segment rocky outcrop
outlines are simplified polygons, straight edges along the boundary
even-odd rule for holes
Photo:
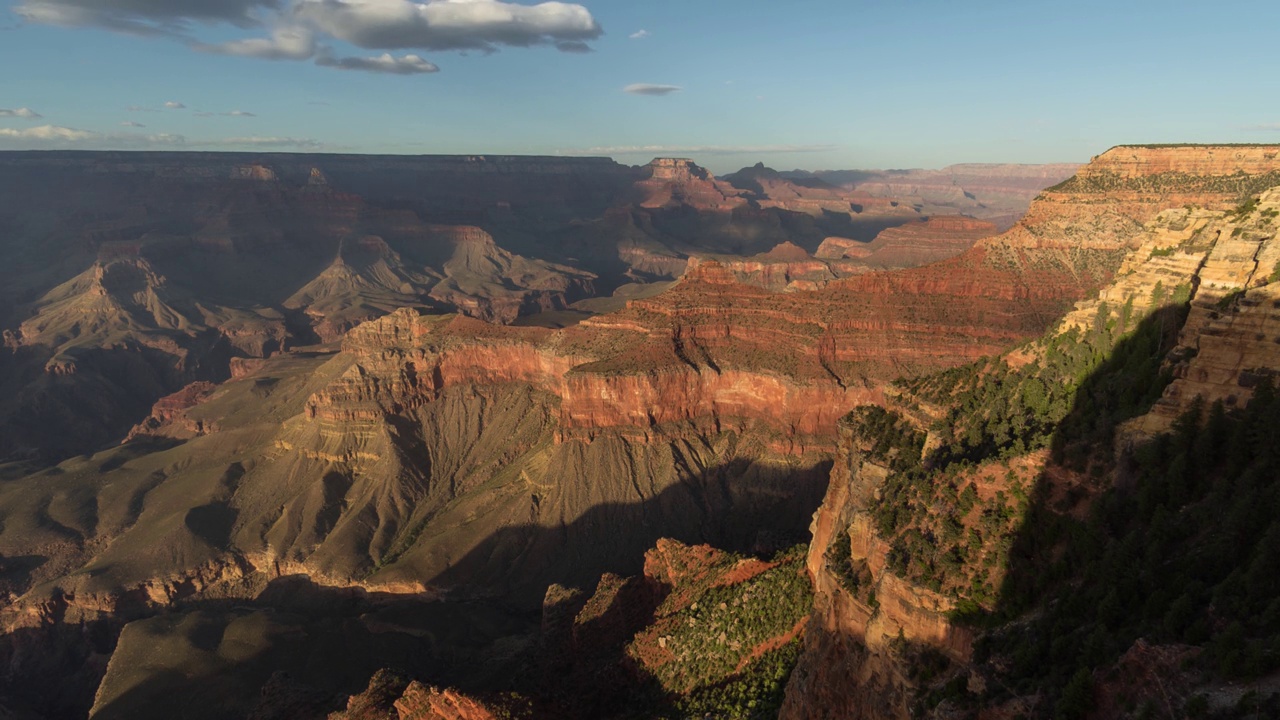
[[[922,222],[914,222],[883,230],[871,243],[864,247],[870,254],[856,256],[868,267],[889,269],[920,266],[943,260],[963,253],[979,240],[997,234],[997,227],[990,222],[959,216],[936,216]]]
[[[491,322],[510,323],[521,315],[564,309],[574,302],[594,295],[595,274],[566,266],[522,257],[499,248],[490,235],[477,227],[436,227],[431,228],[431,236],[454,246],[452,256],[442,266],[443,279],[430,290],[430,297],[467,315]]]
[[[984,681],[970,664],[976,629],[951,620],[958,595],[938,593],[897,576],[887,560],[894,549],[882,535],[875,513],[884,502],[902,502],[881,491],[894,458],[872,457],[872,443],[858,435],[858,425],[842,424],[841,442],[827,495],[814,517],[808,566],[817,594],[805,650],[792,678],[782,718],[911,717],[922,688],[911,669],[919,661],[912,648],[928,648],[949,658],[958,673],[970,673],[971,688]],[[1230,212],[1190,207],[1159,212],[1133,239],[1112,281],[1089,300],[1081,301],[1046,336],[1079,338],[1119,322],[1131,327],[1141,318],[1161,317],[1166,324],[1176,316],[1163,310],[1191,301],[1190,315],[1181,329],[1180,347],[1168,355],[1176,377],[1152,412],[1125,424],[1116,450],[1130,452],[1143,438],[1162,431],[1198,397],[1207,403],[1222,399],[1228,408],[1243,408],[1255,383],[1280,373],[1274,330],[1273,283],[1258,276],[1260,257],[1272,258],[1279,191],[1270,190]],[[1115,702],[1120,686],[1138,672],[1165,673],[1169,657],[1186,656],[1181,650],[1151,649],[1140,641],[1106,678],[1105,702]],[[1042,461],[1029,456],[1018,461],[991,462],[990,474],[1042,476],[1041,492],[1064,508],[1071,504],[1059,498],[1082,480],[1063,468],[1045,469]],[[889,399],[922,435],[931,422],[949,416],[908,394]],[[1009,367],[1044,366],[1053,361],[1049,341],[1036,341],[1003,356]],[[1150,656],[1157,667],[1133,670]],[[967,509],[953,519],[963,525]],[[994,492],[978,489],[975,499]],[[1178,328],[1164,327],[1166,338]]]
[[[187,411],[203,402],[214,392],[217,386],[205,380],[191,384],[179,391],[158,400],[147,418],[133,428],[126,438],[125,442],[146,436],[161,436],[185,439],[203,434],[214,429],[206,426],[203,421],[190,419],[187,415]]]
[[[1126,180],[1170,174],[1208,178],[1237,175],[1262,175],[1275,172],[1280,165],[1280,147],[1273,145],[1131,145],[1114,147],[1092,159],[1079,173],[1079,179],[1087,181],[1114,176]]]
[[[869,244],[847,238],[833,236],[826,238],[815,252],[814,256],[821,259],[862,258],[870,254],[871,250],[865,247]]]
[[[746,201],[737,190],[729,184],[716,179],[712,174],[689,159],[677,158],[656,158],[647,167],[649,178],[636,183],[640,207],[659,208],[675,204],[684,205],[695,209],[726,212],[746,205]]]
[[[815,603],[804,652],[788,686],[787,699],[780,718],[910,718],[916,684],[911,680],[907,649],[913,645],[937,649],[963,663],[972,653],[973,632],[951,622],[947,614],[955,606],[952,600],[896,577],[887,567],[888,544],[877,537],[871,512],[881,496],[881,485],[890,471],[866,456],[865,439],[858,436],[851,425],[841,424],[840,451],[824,501],[814,517],[806,565],[815,590]]]
[[[349,698],[345,710],[328,714],[329,720],[469,720],[494,720],[523,717],[523,713],[515,708],[494,709],[477,699],[451,689],[440,689],[409,680],[388,670],[382,670],[374,675],[365,691]]]
[[[800,180],[813,179],[870,197],[880,202],[896,202],[931,216],[942,214],[964,214],[992,221],[1003,231],[1015,223],[1042,190],[1072,176],[1079,166],[1064,163],[1039,165],[993,164],[959,164],[936,170],[883,170],[826,171],[815,173],[787,173],[787,177]]]
[[[1198,398],[1206,408],[1219,401],[1228,409],[1243,408],[1252,396],[1254,387],[1265,378],[1280,379],[1280,225],[1280,187],[1263,192],[1259,198],[1226,215],[1216,214],[1196,223],[1188,245],[1212,243],[1198,271],[1199,280],[1188,318],[1179,336],[1179,345],[1170,355],[1174,379],[1151,415],[1138,423],[1146,433],[1164,430]]]

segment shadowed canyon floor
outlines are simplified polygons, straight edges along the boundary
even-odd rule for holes
[[[703,717],[898,717],[999,708],[1045,715],[1090,687],[1105,707],[1111,663],[1165,663],[1171,636],[1129,629],[1086,658],[1002,645],[1044,598],[1100,572],[1076,561],[1074,523],[1141,473],[1132,460],[1190,409],[1219,401],[1228,420],[1248,427],[1278,363],[1272,348],[1277,149],[1116,147],[1039,197],[1007,233],[977,219],[948,217],[757,167],[720,180],[684,160],[628,169],[605,160],[320,158],[77,154],[2,158],[36,179],[68,171],[107,177],[78,211],[4,212],[31,267],[41,266],[29,238],[52,237],[75,253],[14,284],[3,356],[6,465],[0,467],[3,694],[16,717],[314,717]],[[1037,638],[1064,632],[1092,648],[1075,615],[1049,615]],[[1246,651],[1269,632],[1266,619],[1240,628]],[[1190,604],[1202,608],[1223,579],[1203,578]],[[1044,656],[1066,670],[1029,671]],[[1189,491],[1176,508],[1210,500]],[[1219,675],[1187,676],[1211,690]]]

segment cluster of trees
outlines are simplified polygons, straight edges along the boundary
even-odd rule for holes
[[[931,428],[945,439],[940,452],[931,459],[936,467],[963,461],[974,463],[1020,455],[1047,446],[1078,402],[1095,402],[1094,393],[1082,399],[1079,392],[1086,381],[1102,373],[1112,375],[1120,368],[1123,375],[1104,390],[1115,395],[1103,401],[1114,404],[1113,423],[1145,411],[1171,379],[1160,373],[1160,362],[1176,341],[1176,333],[1184,318],[1191,288],[1185,284],[1169,291],[1158,284],[1153,292],[1153,305],[1167,304],[1140,323],[1135,319],[1132,297],[1117,312],[1101,302],[1089,329],[1071,328],[1061,333],[1052,333],[1023,349],[1034,360],[1014,368],[1003,358],[991,358],[931,376],[898,382],[904,389],[922,399],[947,408],[947,415]]]
[[[875,405],[858,406],[847,415],[844,421],[869,460],[897,471],[907,471],[919,465],[920,458],[926,439],[926,434],[922,432],[911,422],[897,413]]]
[[[825,567],[836,579],[845,591],[855,598],[873,608],[878,607],[872,575],[868,563],[862,559],[855,560],[850,554],[851,539],[847,528],[836,533],[824,555]]]
[[[1235,679],[1256,677],[1280,669],[1280,397],[1269,377],[1256,388],[1253,399],[1243,411],[1230,413],[1218,402],[1208,409],[1194,404],[1170,432],[1137,449],[1130,459],[1134,483],[1109,490],[1094,503],[1086,522],[1042,510],[1027,524],[1016,551],[1000,613],[1011,620],[1034,606],[1045,610],[1014,632],[992,634],[982,653],[1009,659],[1008,684],[1015,689],[1054,687],[1067,691],[1073,677],[1112,663],[1140,637],[1155,643],[1179,643],[1200,647],[1199,668],[1209,677]]]
[[[781,708],[788,679],[799,658],[802,642],[797,639],[762,656],[742,672],[719,683],[701,688],[677,700],[674,710],[658,716],[674,720],[714,718],[729,720],[763,720],[776,718]]]
[[[1122,191],[1169,193],[1219,193],[1244,197],[1255,195],[1265,189],[1280,185],[1280,173],[1272,172],[1261,175],[1250,175],[1241,171],[1229,176],[1198,175],[1170,172],[1134,177],[1124,177],[1117,173],[1093,172],[1084,177],[1077,175],[1047,190],[1055,192],[1086,193],[1112,193]]]
[[[793,640],[752,660],[752,655],[768,641],[783,637],[812,610],[812,589],[803,567],[807,548],[799,544],[774,556],[776,566],[746,581],[724,586],[707,585],[686,607],[668,616],[665,646],[676,658],[652,670],[657,684],[651,691],[660,699],[646,708],[647,717],[683,717],[752,718],[775,717],[782,701],[785,685],[799,655],[799,640]],[[749,662],[740,672],[739,665]]]
[[[1116,311],[1101,303],[1090,326],[1050,333],[1022,349],[1029,361],[1015,366],[1002,358],[987,359],[930,376],[898,382],[909,395],[947,409],[946,415],[930,428],[941,443],[922,458],[924,434],[899,414],[876,407],[858,408],[847,418],[868,458],[891,469],[872,513],[880,536],[891,544],[889,567],[895,574],[963,602],[958,616],[973,616],[978,608],[994,604],[1014,540],[1032,498],[1034,478],[1021,477],[1006,465],[1011,459],[1049,446],[1054,461],[1077,470],[1103,474],[1112,454],[1111,439],[1116,425],[1149,409],[1171,378],[1161,370],[1161,360],[1176,343],[1176,333],[1185,316],[1190,287],[1182,286],[1169,292],[1157,285],[1152,298],[1155,304],[1170,303],[1138,322],[1131,299]],[[979,505],[976,483],[981,473],[1006,472],[995,497]]]
[[[1135,325],[1131,303],[1114,313],[1103,305],[1091,328],[1047,336],[1025,353],[1039,359],[1017,367],[996,358],[902,384],[906,391],[950,411],[933,429],[943,443],[925,459],[912,452],[918,440],[892,412],[860,409],[854,420],[870,457],[892,468],[874,515],[880,533],[893,544],[888,563],[896,574],[961,598],[958,616],[991,629],[979,645],[979,659],[999,660],[1000,680],[980,702],[992,702],[997,694],[1044,692],[1060,718],[1082,717],[1090,708],[1095,670],[1111,665],[1138,639],[1199,647],[1197,670],[1212,678],[1252,678],[1280,669],[1280,394],[1265,374],[1245,409],[1193,406],[1170,431],[1117,458],[1114,443],[1117,425],[1148,410],[1170,380],[1161,367],[1185,318],[1187,288],[1154,299],[1166,305]],[[1008,483],[1010,493],[980,504],[971,480],[978,471],[1031,450],[1048,447],[1052,463],[1086,476],[1124,478],[1114,488],[1099,482],[1086,519],[1052,506],[1046,488]],[[860,579],[853,563],[831,564],[847,570],[847,585],[857,589]],[[1000,587],[989,585],[986,570],[1004,569]]]

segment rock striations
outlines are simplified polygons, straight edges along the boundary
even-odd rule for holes
[[[95,249],[89,272],[71,260],[4,291],[29,298],[27,314],[6,337],[3,384],[44,378],[22,406],[71,415],[79,396],[109,408],[119,387],[82,384],[125,376],[141,388],[122,428],[99,428],[99,437],[133,440],[91,453],[67,447],[50,462],[2,466],[0,541],[9,601],[0,613],[6,692],[51,676],[68,703],[116,718],[203,682],[238,713],[278,669],[357,697],[384,654],[430,677],[456,678],[507,651],[552,584],[598,590],[565,624],[545,619],[547,630],[590,626],[630,644],[626,673],[640,667],[676,696],[727,677],[805,636],[783,717],[905,717],[921,684],[903,663],[934,652],[953,665],[970,662],[975,633],[951,621],[967,591],[950,578],[929,585],[895,547],[934,528],[928,512],[886,534],[877,515],[895,465],[844,417],[861,405],[895,407],[919,436],[917,465],[946,443],[972,451],[943,407],[966,375],[927,375],[977,361],[1010,368],[1050,367],[1054,339],[1161,314],[1166,299],[1189,297],[1194,307],[1168,367],[1176,376],[1154,416],[1175,416],[1197,394],[1241,404],[1274,364],[1275,192],[1238,204],[1280,169],[1266,149],[1211,163],[1183,148],[1115,148],[1075,178],[1044,192],[1017,226],[996,237],[982,221],[901,214],[863,258],[852,228],[871,211],[850,207],[842,220],[768,204],[684,161],[658,161],[642,172],[586,160],[430,159],[468,188],[494,175],[492,187],[436,217],[456,188],[415,200],[390,198],[392,183],[355,159],[241,158],[182,167],[170,157],[54,156],[78,170],[146,177],[157,197],[113,215],[110,182],[76,221],[42,218]],[[807,566],[817,594],[808,623],[771,616],[767,637],[746,629],[721,675],[691,675],[688,668],[725,661],[720,636],[702,632],[744,606],[745,580],[768,576],[791,593],[800,557],[750,560],[664,542],[660,538],[741,550],[792,544],[813,523]],[[532,310],[567,312],[610,272],[638,283],[688,267],[664,292],[615,295],[618,308],[557,329],[504,323]],[[483,717],[489,702],[405,683],[376,711]],[[657,579],[718,598],[709,609],[670,595],[635,624],[618,598]],[[579,219],[528,209],[539,194],[595,182]],[[1013,491],[1002,467],[963,468],[982,500]],[[339,641],[351,640],[351,667],[318,670],[307,661]],[[1014,477],[1046,467],[1049,450],[1021,448],[1009,467]],[[588,267],[573,260],[607,231],[617,237]],[[689,572],[703,554],[734,581]],[[811,183],[780,204],[839,192]],[[753,181],[783,196],[781,180],[757,171]],[[213,183],[217,200],[189,193],[188,183]],[[44,441],[6,434],[4,452]],[[397,158],[383,168],[415,177],[411,161]],[[232,166],[273,170],[233,181]],[[984,521],[976,505],[955,533]],[[952,255],[925,266],[883,270],[935,256]],[[556,180],[535,188],[533,166]],[[34,649],[59,647],[48,663]],[[142,662],[156,642],[167,651]]]
[[[1066,221],[1048,219],[1045,212],[1092,198],[1095,218],[1116,214],[1083,244],[1126,248],[1109,283],[1077,305],[1042,338],[964,371],[897,385],[885,403],[911,430],[885,435],[884,426],[852,414],[841,423],[840,447],[825,500],[814,517],[808,565],[817,595],[802,654],[790,684],[781,718],[914,718],[925,698],[951,680],[976,697],[1000,697],[998,713],[1052,709],[1043,691],[1023,687],[1020,695],[989,688],[1007,669],[1008,657],[975,659],[974,640],[985,628],[958,619],[977,610],[998,613],[999,594],[981,588],[1002,588],[998,574],[1018,566],[1009,560],[970,567],[962,557],[1003,552],[983,538],[1000,523],[990,508],[976,517],[947,488],[973,493],[967,503],[1001,510],[1009,496],[1032,494],[1030,479],[1039,478],[1034,499],[1077,518],[1086,515],[1084,498],[1103,494],[1110,482],[1129,483],[1137,447],[1198,407],[1205,415],[1216,401],[1230,414],[1248,406],[1254,387],[1280,373],[1280,300],[1276,299],[1280,188],[1267,189],[1242,204],[1235,190],[1274,180],[1276,148],[1118,148],[1108,152],[1034,208],[1018,229],[984,243],[993,251],[1034,235],[1049,241],[1037,248],[1064,247],[1079,230]],[[1091,343],[1118,327],[1149,334],[1171,380],[1156,403],[1118,428],[1114,479],[1109,474],[1109,444],[1078,468],[1086,448],[1061,429],[1047,450],[1018,449],[982,459],[984,450],[964,443],[997,426],[965,425],[991,408],[960,404],[981,390],[984,377],[1002,378],[1022,394],[1044,385],[1016,385],[1020,373],[1047,378],[1068,344]],[[950,531],[966,536],[969,550],[936,555],[910,539],[920,531],[945,545]],[[1187,657],[1185,647],[1151,648],[1140,639],[1118,662],[1117,673],[1146,655]],[[1180,201],[1196,193],[1205,206],[1174,207],[1147,217],[1132,214],[1137,207],[1154,205],[1163,192]],[[923,473],[924,495],[904,507],[904,467]],[[933,680],[918,671],[930,652],[943,655],[952,674]],[[1070,186],[1122,182],[1114,194],[1091,190],[1068,196]],[[1089,419],[1070,421],[1089,428],[1103,411],[1075,408]],[[918,569],[929,562],[950,563],[942,577]],[[989,630],[996,638],[1025,631],[1016,625]],[[945,468],[962,451],[980,460]],[[885,438],[913,436],[922,444],[893,445]],[[1011,527],[1002,543],[1023,542]],[[1104,695],[1097,702],[1123,704],[1124,698]],[[1140,233],[1128,234],[1130,223],[1142,223]],[[1064,388],[1064,400],[1074,397],[1075,385]],[[920,524],[902,533],[903,522]],[[1139,392],[1123,384],[1114,391]]]

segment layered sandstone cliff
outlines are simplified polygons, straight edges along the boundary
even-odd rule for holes
[[[920,663],[911,646],[930,648],[950,658],[950,671],[968,691],[984,698],[990,669],[972,662],[971,648],[979,630],[956,619],[960,600],[994,611],[999,597],[980,588],[1005,567],[968,568],[958,559],[950,572],[931,590],[910,565],[933,550],[902,543],[902,516],[882,511],[905,505],[910,516],[942,518],[941,524],[922,524],[924,538],[941,538],[947,523],[969,534],[970,550],[991,553],[982,536],[1001,523],[982,520],[977,530],[969,506],[988,502],[998,511],[1011,493],[1026,495],[1034,485],[1039,502],[1078,516],[1085,514],[1080,498],[1103,492],[1106,485],[1043,452],[1004,454],[958,470],[932,466],[955,457],[956,446],[940,447],[946,437],[964,449],[963,436],[989,409],[971,404],[962,410],[933,405],[940,398],[961,403],[960,395],[978,393],[960,374],[940,378],[934,392],[928,382],[903,385],[907,392],[890,396],[888,405],[925,440],[923,462],[906,464],[923,470],[924,496],[903,495],[903,470],[895,454],[884,455],[884,436],[862,434],[867,425],[845,424],[827,496],[814,519],[808,565],[817,595],[806,647],[790,685],[783,718],[912,717],[929,686],[912,672]],[[1253,387],[1280,370],[1274,328],[1273,278],[1261,275],[1263,264],[1276,262],[1275,189],[1227,211],[1194,207],[1172,208],[1158,214],[1133,238],[1111,282],[1062,318],[1043,338],[974,368],[979,387],[985,374],[1016,387],[1016,372],[1036,372],[1064,361],[1061,341],[1093,343],[1110,332],[1144,332],[1155,339],[1149,350],[1167,359],[1175,378],[1153,409],[1123,426],[1115,450],[1127,454],[1193,405],[1222,401],[1229,413],[1247,405]],[[1046,701],[1042,696],[1011,697],[998,694],[1003,712],[1024,711]],[[960,504],[945,490],[971,484],[971,505]],[[1137,644],[1121,663],[1146,651]],[[1190,302],[1185,322],[1177,310]],[[1063,446],[1055,445],[1053,457],[1063,455]],[[1169,352],[1175,333],[1180,347]]]

